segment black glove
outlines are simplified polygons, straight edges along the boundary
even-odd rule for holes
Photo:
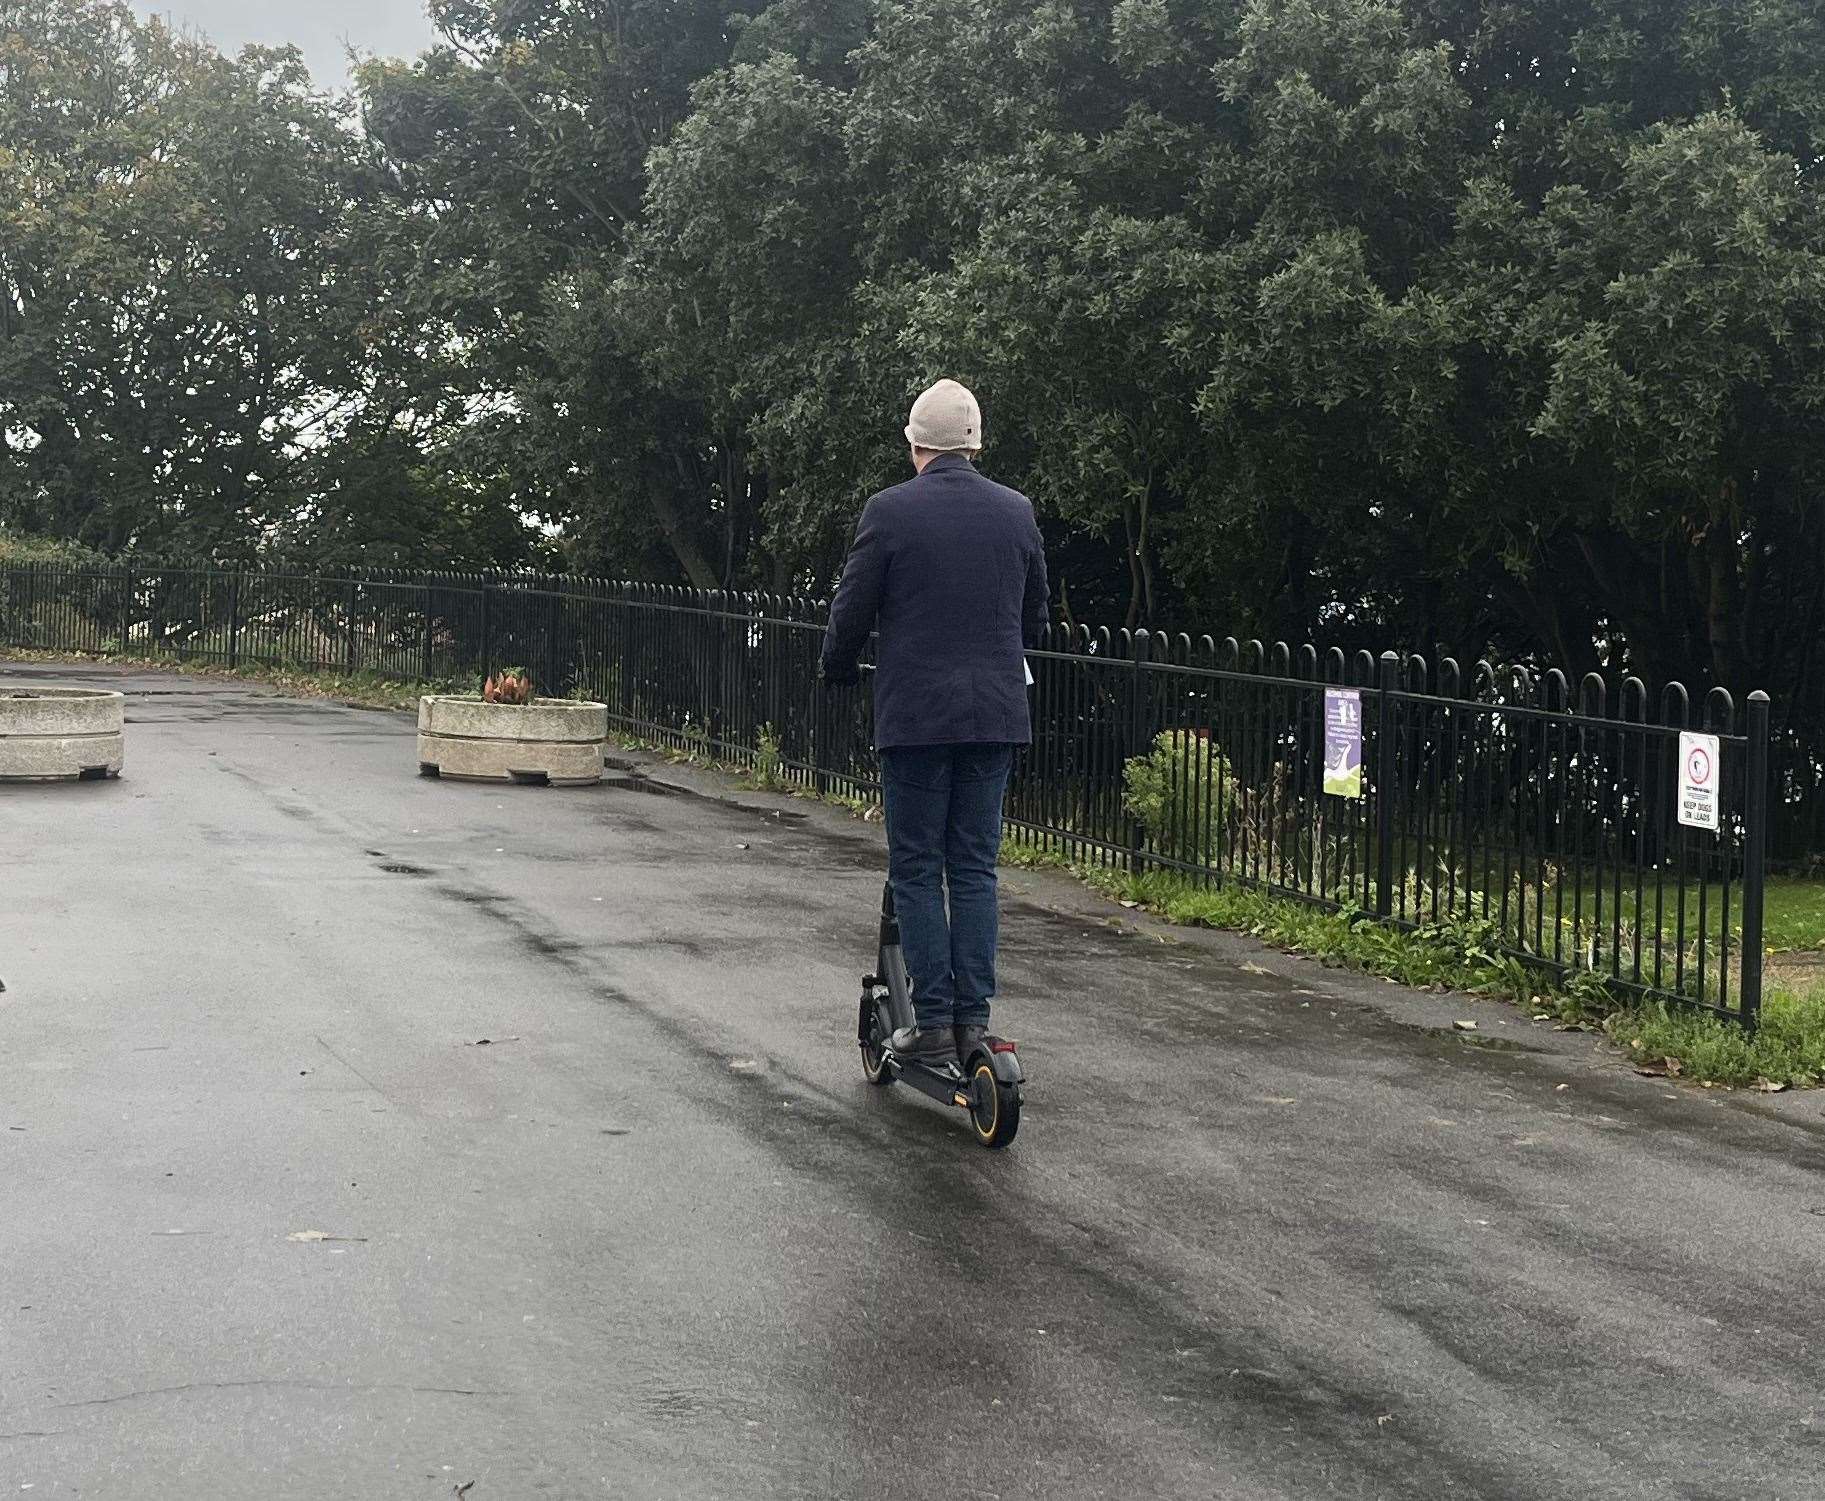
[[[826,688],[851,687],[857,685],[860,680],[859,666],[853,663],[845,667],[825,661],[820,668],[821,681]]]

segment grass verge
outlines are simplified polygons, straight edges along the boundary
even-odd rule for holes
[[[1358,913],[1327,911],[1237,886],[1207,887],[1168,871],[1136,875],[1104,867],[1073,866],[1059,857],[1008,841],[1003,848],[1004,865],[1063,868],[1123,905],[1178,923],[1244,933],[1278,949],[1314,958],[1330,966],[1382,977],[1411,988],[1484,996],[1528,1007],[1533,1015],[1603,1033],[1644,1073],[1708,1085],[1769,1091],[1814,1086],[1825,1080],[1825,991],[1772,986],[1765,997],[1759,1026],[1753,1034],[1710,1013],[1651,1003],[1623,1002],[1595,974],[1575,974],[1568,983],[1550,984],[1540,972],[1497,950],[1492,933],[1476,923],[1438,925],[1409,932],[1384,927]]]
[[[415,710],[421,694],[473,690],[471,678],[460,683],[419,681],[360,671],[349,673],[270,664],[246,665],[231,668],[218,664],[192,662],[169,654],[139,655],[89,655],[35,651],[28,648],[0,647],[0,666],[8,662],[55,663],[90,662],[117,667],[180,672],[191,675],[248,682],[273,687],[295,697],[323,699],[363,708]]]
[[[1631,1054],[1641,1072],[1693,1080],[1705,1084],[1770,1091],[1817,1086],[1825,1077],[1825,991],[1802,992],[1776,986],[1765,997],[1758,1028],[1752,1033],[1713,1015],[1654,1004],[1616,1010],[1604,1021],[1608,1035]]]

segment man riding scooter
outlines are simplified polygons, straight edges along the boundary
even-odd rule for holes
[[[996,871],[1004,797],[1015,747],[1031,741],[1024,647],[1035,644],[1048,616],[1044,547],[1030,500],[987,479],[974,468],[982,446],[982,416],[974,395],[954,380],[941,380],[918,397],[905,430],[916,477],[872,496],[863,510],[832,606],[822,654],[822,676],[833,685],[858,681],[858,659],[872,632],[878,632],[873,703],[889,844],[889,877],[911,980],[916,1026],[893,1034],[893,1053],[940,1069],[957,1064],[986,1034],[993,995],[998,924]]]

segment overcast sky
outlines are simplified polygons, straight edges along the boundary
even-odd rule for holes
[[[434,37],[421,0],[133,0],[141,15],[157,14],[182,27],[203,33],[221,49],[231,52],[250,42],[272,45],[294,43],[301,48],[318,84],[338,88],[347,82],[345,42],[365,52],[412,58],[426,47]]]

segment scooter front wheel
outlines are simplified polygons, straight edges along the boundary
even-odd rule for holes
[[[864,996],[860,1032],[860,1046],[864,1076],[870,1084],[880,1087],[895,1083],[896,1074],[887,1063],[872,1002]]]
[[[980,1059],[971,1078],[970,1115],[975,1136],[982,1145],[992,1150],[1004,1148],[1014,1140],[1020,1120],[1020,1093],[1017,1085],[1005,1084],[998,1080],[992,1066],[985,1060]]]

